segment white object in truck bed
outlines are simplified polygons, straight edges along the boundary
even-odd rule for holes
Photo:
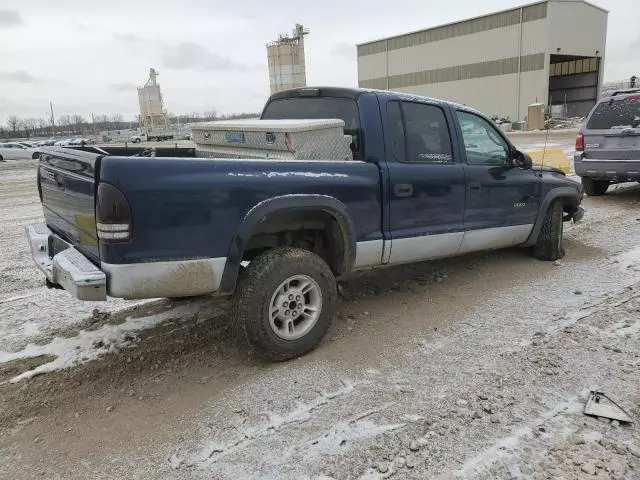
[[[196,156],[215,158],[329,160],[349,160],[353,158],[350,146],[352,142],[351,135],[344,135],[344,121],[339,119],[275,120],[250,120],[215,121],[192,126],[192,140],[196,145]]]

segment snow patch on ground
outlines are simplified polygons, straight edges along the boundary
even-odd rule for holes
[[[117,325],[107,324],[96,330],[81,330],[78,335],[70,338],[55,337],[50,343],[43,345],[28,344],[24,349],[17,352],[6,352],[0,351],[0,364],[27,358],[34,358],[42,356],[53,356],[55,359],[18,375],[9,380],[13,383],[45,373],[51,372],[73,367],[77,365],[98,359],[109,353],[117,353],[120,349],[134,346],[137,339],[136,333],[142,330],[151,328],[173,318],[186,318],[197,313],[199,309],[198,304],[179,306],[172,310],[155,315],[138,318],[128,318],[124,323]],[[31,324],[30,329],[38,326]]]
[[[503,458],[509,455],[518,448],[522,440],[526,437],[532,434],[533,430],[544,423],[561,415],[576,415],[580,414],[583,407],[577,396],[564,402],[559,403],[543,414],[528,425],[517,429],[510,435],[499,439],[496,443],[465,462],[463,465],[455,474],[469,478],[470,474],[484,470],[492,463],[498,459]],[[556,431],[565,430],[567,435],[569,432],[568,427],[569,421],[560,421],[559,423],[565,423],[564,428],[557,428]]]
[[[621,271],[627,271],[631,270],[634,271],[640,271],[640,246],[631,250],[622,253],[616,257],[615,262],[619,264]]]

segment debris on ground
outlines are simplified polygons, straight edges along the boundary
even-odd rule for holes
[[[600,391],[591,391],[584,408],[584,413],[591,416],[619,421],[632,424],[633,420],[629,414],[606,394]]]

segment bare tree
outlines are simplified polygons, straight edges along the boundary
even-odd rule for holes
[[[209,110],[211,111],[206,111],[204,114],[203,119],[210,121],[216,120],[218,118],[217,111],[215,110]]]
[[[68,115],[63,115],[59,117],[57,121],[57,125],[64,131],[65,129],[68,130],[70,125],[71,125],[71,117]]]
[[[32,117],[28,118],[26,118],[22,121],[22,125],[26,135],[28,137],[34,132],[37,127],[37,119]]]
[[[21,123],[21,119],[15,115],[11,115],[7,120],[7,124],[9,128],[14,135],[18,129]]]
[[[47,122],[47,120],[43,118],[38,118],[37,121],[37,128],[42,131],[47,127],[49,122]]]
[[[113,124],[113,127],[118,130],[123,128],[122,127],[123,121],[123,116],[120,114],[116,113],[111,116],[111,120]]]
[[[81,134],[84,129],[85,124],[87,123],[86,119],[82,116],[78,114],[75,114],[71,116],[71,124],[73,128],[76,133]]]

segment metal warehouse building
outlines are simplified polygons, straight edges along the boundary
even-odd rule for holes
[[[508,117],[512,120],[525,120],[528,105],[535,103],[554,105],[554,111],[562,110],[565,116],[585,116],[597,100],[602,83],[608,11],[580,0],[548,0],[472,19],[358,45],[358,78],[360,87],[399,91],[451,100],[477,108],[487,114]]]

